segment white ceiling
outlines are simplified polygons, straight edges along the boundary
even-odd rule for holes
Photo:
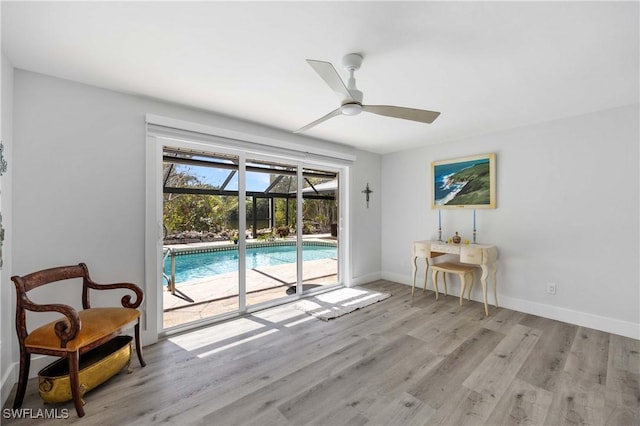
[[[2,2],[2,51],[15,67],[106,88],[171,101],[292,131],[335,109],[340,101],[305,61],[306,57],[332,62],[346,80],[346,74],[339,64],[344,53],[363,53],[364,64],[356,76],[366,104],[385,104],[440,111],[440,117],[431,125],[367,114],[336,117],[309,131],[309,135],[381,154],[634,103],[639,101],[639,9],[637,2],[171,2]]]

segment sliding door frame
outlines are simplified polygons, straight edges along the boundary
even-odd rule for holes
[[[147,137],[146,182],[145,272],[146,299],[144,303],[143,336],[145,343],[152,343],[167,335],[260,310],[303,297],[302,276],[302,210],[303,169],[308,168],[321,168],[336,172],[339,180],[338,203],[338,238],[339,244],[338,283],[324,287],[319,292],[340,286],[349,286],[349,234],[348,229],[349,208],[348,203],[350,159],[314,156],[304,152],[256,144],[247,149],[249,142],[217,136],[211,133],[193,132],[187,128],[175,128],[175,137],[170,129],[166,132],[150,131],[148,122]],[[297,165],[297,246],[298,253],[296,294],[278,299],[272,303],[268,302],[250,306],[246,305],[246,241],[241,237],[238,242],[239,256],[239,302],[238,311],[219,315],[170,330],[163,330],[162,272],[161,274],[163,233],[162,155],[164,146],[189,149],[198,149],[205,153],[219,153],[237,156],[239,160],[238,178],[239,218],[246,218],[246,160],[248,155],[252,158],[286,162]],[[246,220],[239,220],[239,235],[246,235]]]

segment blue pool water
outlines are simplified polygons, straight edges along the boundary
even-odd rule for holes
[[[238,271],[238,249],[186,254],[176,256],[176,283],[231,272]],[[247,269],[250,269],[296,262],[296,245],[286,246],[252,247],[247,249]],[[328,258],[337,258],[337,247],[303,245],[303,261],[317,260]],[[164,264],[164,270],[169,276],[170,270],[170,257],[166,257]]]

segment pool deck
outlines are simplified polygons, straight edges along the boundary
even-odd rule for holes
[[[167,328],[188,322],[238,310],[238,294],[239,272],[232,272],[194,280],[177,285],[175,296],[165,288],[163,292],[163,327]],[[296,263],[250,269],[246,270],[247,305],[253,305],[287,296],[286,290],[296,284]],[[337,259],[321,259],[303,262],[303,284],[328,285],[337,283]],[[167,246],[172,247],[179,246],[180,251],[192,249],[199,249],[230,244],[226,242],[216,242],[214,243],[195,243]],[[315,235],[303,240],[310,241],[315,239],[326,242],[327,238]]]

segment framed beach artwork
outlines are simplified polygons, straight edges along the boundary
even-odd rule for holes
[[[486,154],[433,162],[431,167],[433,184],[431,204],[433,209],[456,209],[461,208],[476,209],[485,208],[489,209],[496,208],[495,171],[495,153]]]

